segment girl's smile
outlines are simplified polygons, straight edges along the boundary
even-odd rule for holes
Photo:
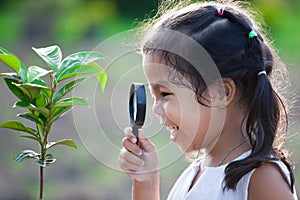
[[[178,133],[179,129],[178,131],[179,127],[175,126],[171,126],[166,124],[165,127],[166,125],[167,130],[169,130],[171,134],[170,136],[170,140],[174,142],[176,141],[176,137]]]

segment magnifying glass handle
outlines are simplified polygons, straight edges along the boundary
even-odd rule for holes
[[[132,129],[133,129],[133,133],[135,136],[137,140],[136,144],[138,144],[138,131],[139,127],[135,126],[133,126]]]

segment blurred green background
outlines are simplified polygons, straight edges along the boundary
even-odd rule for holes
[[[22,59],[26,65],[37,64],[43,65],[42,61],[31,51],[31,47],[40,47],[58,44],[63,50],[65,55],[78,51],[91,50],[100,42],[120,32],[134,28],[138,22],[143,20],[147,14],[153,15],[157,7],[157,0],[43,0],[39,1],[33,0],[1,0],[0,5],[0,45],[14,53]],[[57,125],[57,130],[63,133],[63,138],[73,138],[79,146],[77,150],[60,147],[52,151],[58,162],[46,169],[45,199],[108,199],[130,199],[131,191],[131,183],[127,176],[100,163],[90,155],[80,141],[75,129],[71,114],[67,114]],[[293,153],[292,157],[296,165],[297,188],[300,193],[300,171],[298,166],[300,159],[300,114],[299,90],[300,84],[300,37],[300,0],[257,0],[250,3],[261,13],[268,25],[268,29],[281,57],[288,65],[292,82],[291,93],[295,103],[290,116],[290,135],[287,141],[287,145]],[[0,134],[0,200],[36,199],[38,192],[38,168],[34,162],[26,161],[18,165],[13,165],[13,159],[21,149],[31,148],[30,142],[17,137],[17,133],[1,129]],[[172,185],[180,173],[187,165],[184,158],[180,158],[171,165],[161,170],[161,187],[162,199],[165,199]],[[0,84],[0,122],[15,118],[17,111],[10,108],[15,100],[6,87],[2,78]],[[0,73],[8,69],[0,62]],[[114,140],[121,140],[122,136]],[[109,78],[114,76],[109,74]]]

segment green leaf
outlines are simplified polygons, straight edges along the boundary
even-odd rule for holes
[[[32,48],[49,66],[49,67],[55,71],[57,70],[59,65],[60,65],[62,58],[62,53],[60,47],[56,45],[52,46],[51,46],[43,48]]]
[[[26,113],[21,113],[16,115],[19,117],[24,118],[36,123],[43,125],[44,124],[40,121],[39,117],[38,117],[32,113],[28,113],[30,112]]]
[[[47,167],[48,165],[52,164],[57,160],[55,159],[54,159],[52,154],[46,154],[45,157],[45,159],[43,160],[38,159],[36,162],[41,166],[43,167]]]
[[[62,74],[66,72],[63,72],[74,66],[79,66],[86,65],[91,62],[95,61],[99,59],[106,59],[106,57],[102,54],[98,52],[78,52],[67,57],[63,60],[58,68],[57,73],[56,71],[55,77],[57,80],[57,82],[59,82],[59,78],[61,75]]]
[[[42,89],[41,91],[42,97],[43,95],[45,100],[45,98],[48,99],[49,99],[50,95],[51,97],[52,90],[46,86],[48,85],[41,79],[37,78],[37,79],[31,82],[31,84],[37,85],[44,86],[49,89],[41,88]],[[36,97],[38,98],[41,96]]]
[[[29,139],[34,140],[40,143],[41,145],[42,143],[42,142],[40,138],[32,136],[21,136],[21,137]]]
[[[40,108],[32,106],[30,107],[26,107],[31,111],[35,111],[41,114],[46,117],[50,116],[49,115],[49,109],[45,108]]]
[[[31,83],[35,80],[48,74],[52,72],[52,70],[46,70],[37,66],[31,66],[28,68],[27,77],[27,82]]]
[[[38,78],[36,79],[35,80],[30,83],[32,84],[39,85],[47,87],[47,84],[41,79]]]
[[[53,106],[54,108],[58,107],[62,107],[69,106],[78,105],[87,106],[88,104],[86,100],[82,98],[76,97],[69,97],[71,98],[67,98],[62,100],[58,102]]]
[[[43,160],[36,160],[37,164],[40,166],[45,168],[46,167],[51,164],[52,164],[57,160],[55,159],[47,159]]]
[[[102,92],[103,92],[106,86],[107,80],[107,75],[105,71],[101,74],[95,74],[96,78],[97,78],[101,85]]]
[[[13,54],[10,52],[6,49],[2,47],[0,47],[0,53],[5,54]]]
[[[57,159],[47,159],[45,160],[46,166],[47,166],[54,163],[56,160]]]
[[[17,102],[13,105],[13,109],[14,107],[18,107],[27,108],[33,106],[33,107],[35,106],[28,102],[20,101],[22,102]]]
[[[57,78],[57,82],[63,81],[63,80],[77,76],[83,74],[87,74],[102,73],[98,71],[100,70],[94,67],[95,66],[85,65],[76,65],[71,67],[66,70],[65,70],[56,77]]]
[[[41,114],[45,116],[46,117],[50,116],[49,115],[49,109],[45,108],[41,108],[34,106],[34,105],[27,102],[21,101],[23,102],[19,102],[15,103],[13,107],[20,107],[29,109],[31,111],[36,111]]]
[[[38,129],[40,134],[44,136],[45,136],[45,131],[46,133],[45,127],[44,127],[39,124],[37,125],[37,129]],[[42,117],[43,119],[43,115],[38,116],[40,117],[43,122],[45,124],[46,124],[46,120],[43,120]]]
[[[47,167],[46,162],[42,160],[36,160],[37,164],[41,167],[45,167],[43,168]]]
[[[106,70],[104,70],[96,63],[94,62],[89,63],[88,65],[92,66],[97,69],[99,69],[99,72],[98,73],[94,73],[94,74],[100,83],[101,85],[102,92],[103,92],[107,82],[107,75],[105,71]]]
[[[18,74],[19,77],[21,78],[22,82],[26,82],[27,76],[26,78],[27,72],[26,66],[18,59],[19,58],[7,50],[1,47],[0,48],[0,60],[3,62]]]
[[[63,107],[60,107],[52,108],[52,117],[50,123],[52,123],[61,117],[69,111],[72,107],[73,106],[67,106]]]
[[[53,100],[52,102],[55,103],[59,100],[69,92],[80,83],[85,80],[87,79],[85,78],[81,78],[74,80],[70,82],[65,85],[54,95]]]
[[[53,157],[53,155],[51,154],[46,154],[45,157],[45,159],[52,159]]]
[[[11,54],[6,54],[6,53],[2,51],[1,52],[2,48],[0,48],[0,60],[8,66],[17,73],[19,72],[21,66],[21,62],[15,55]]]
[[[26,83],[27,81],[27,70],[26,66],[22,63],[21,62],[21,67],[19,72],[18,75],[21,79],[23,83]]]
[[[31,88],[27,87],[26,87],[22,84],[15,83],[11,83],[13,84],[19,88],[29,99],[30,102],[37,97],[40,93],[40,88],[36,87]]]
[[[38,160],[40,155],[41,154],[39,154],[32,150],[22,150],[24,151],[20,152],[14,160],[15,164],[19,163],[25,159],[33,159]]]
[[[56,76],[58,82],[69,78],[74,77],[78,75],[85,74],[95,74],[100,75],[106,72],[100,67],[100,66],[93,62],[86,65],[75,65],[70,67],[63,71],[59,74],[58,73],[57,78]]]
[[[45,108],[47,105],[47,103],[45,95],[41,95],[39,96],[35,99],[35,103],[36,107],[43,108]]]
[[[42,90],[46,95],[46,96],[50,96],[52,92],[53,91],[49,88],[42,85],[35,84],[29,83],[22,84],[14,83],[12,84],[16,85],[24,94],[26,94],[30,100],[30,102],[35,99],[40,95],[40,91]]]
[[[13,72],[9,72],[7,73],[0,73],[0,77],[9,76],[7,77],[12,77],[16,79],[18,78],[17,75],[17,73]]]
[[[16,80],[15,79],[5,78],[4,79],[8,87],[13,94],[22,101],[29,101],[29,99],[24,92],[15,85],[16,84]]]
[[[24,132],[28,133],[34,136],[38,135],[37,134],[35,130],[29,127],[27,127],[22,123],[18,121],[12,120],[10,121],[5,122],[1,124],[0,123],[0,128],[4,128],[11,129]]]
[[[46,95],[47,97],[51,96],[52,92],[52,90],[46,86],[42,85],[43,83],[41,85],[37,84],[29,83],[25,83],[27,84],[22,84],[23,87],[29,90],[34,89],[40,88]]]
[[[70,55],[64,59],[61,63],[58,68],[60,69],[64,69],[70,67],[70,66],[79,65],[84,65],[99,59],[106,59],[106,56],[98,52],[77,52],[79,53],[75,53],[71,55]]]
[[[47,150],[48,149],[54,146],[58,145],[62,145],[71,147],[76,149],[77,147],[74,141],[70,139],[65,139],[55,142],[48,142],[46,146]]]

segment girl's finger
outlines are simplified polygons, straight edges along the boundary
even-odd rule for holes
[[[152,152],[156,151],[155,145],[145,136],[143,130],[141,129],[140,128],[138,133],[139,135],[139,144],[141,148],[145,150],[145,152]]]
[[[125,137],[124,139],[123,137],[122,143],[123,147],[128,151],[133,153],[134,154],[139,156],[142,155],[142,151],[137,144],[132,142],[129,138]]]
[[[122,169],[126,172],[130,172],[139,170],[141,166],[136,165],[133,163],[129,162],[126,160],[122,158],[119,158],[119,163]]]
[[[130,139],[132,143],[136,143],[137,141],[137,139],[133,133],[133,131],[131,127],[127,127],[124,129],[124,133],[126,137]]]
[[[132,153],[127,151],[124,147],[121,151],[120,155],[120,159],[121,158],[131,163],[140,167],[144,165],[144,161],[139,157]]]

